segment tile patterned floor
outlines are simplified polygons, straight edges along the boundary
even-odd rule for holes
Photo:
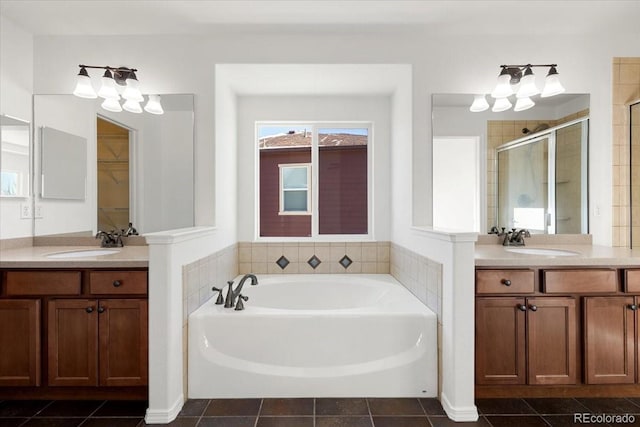
[[[488,427],[569,426],[574,425],[574,414],[581,413],[619,415],[628,414],[635,416],[635,422],[626,425],[640,426],[640,398],[584,398],[478,399],[479,421],[471,423],[455,423],[446,417],[441,405],[436,399],[330,398],[304,399],[220,399],[187,401],[177,419],[168,426],[175,427],[448,427],[456,425],[467,427]],[[0,401],[0,427],[147,427],[143,420],[147,402],[135,401]],[[611,423],[595,423],[599,426],[623,425]]]

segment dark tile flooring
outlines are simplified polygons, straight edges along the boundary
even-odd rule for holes
[[[447,418],[439,402],[435,399],[337,398],[303,398],[299,399],[219,399],[187,401],[177,419],[168,426],[177,427],[446,427],[455,425],[493,427],[563,426],[580,425],[574,422],[574,414],[635,415],[636,421],[627,425],[640,426],[640,398],[542,398],[520,399],[480,399],[476,401],[480,416],[476,423],[455,423]],[[0,427],[142,427],[147,425],[143,420],[147,404],[140,401],[18,401],[0,401]],[[624,424],[598,422],[589,423],[601,426]]]

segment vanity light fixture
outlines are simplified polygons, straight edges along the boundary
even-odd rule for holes
[[[125,110],[134,113],[142,113],[143,109],[139,103],[144,102],[144,97],[140,91],[139,84],[136,74],[137,69],[122,67],[101,66],[81,65],[75,88],[73,94],[79,97],[93,99],[99,97],[103,98],[104,102],[101,105],[105,110],[113,112],[119,112]],[[145,107],[146,111],[153,114],[164,114],[159,95],[149,95],[148,101]],[[94,88],[89,75],[86,69],[101,69],[105,70],[101,80],[101,86],[97,93]],[[123,104],[120,104],[121,98],[125,100]]]
[[[475,112],[479,112],[487,110],[489,107],[489,105],[486,99],[484,94],[480,95],[474,95],[474,100],[471,106],[470,107],[470,111]]]
[[[517,100],[513,111],[523,111],[534,106],[535,102],[530,97],[540,94],[540,97],[550,97],[564,92],[565,90],[560,82],[557,70],[557,64],[548,64],[544,65],[530,64],[523,65],[501,65],[501,71],[498,77],[496,85],[490,96],[496,99],[491,111],[498,112],[508,110],[514,104],[507,98],[515,93]],[[535,76],[532,69],[535,67],[548,67],[549,69],[542,92],[539,89],[535,81]],[[480,107],[482,101],[479,97],[484,99],[484,95],[475,95],[470,111],[479,112],[488,109]]]

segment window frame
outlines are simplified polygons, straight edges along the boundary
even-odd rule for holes
[[[255,121],[255,140],[254,151],[255,169],[254,198],[255,202],[254,223],[254,241],[259,242],[352,242],[375,241],[374,214],[373,210],[375,194],[374,179],[373,175],[375,142],[373,121],[297,121]],[[293,127],[304,126],[309,126],[312,135],[311,156],[311,186],[310,190],[311,198],[311,236],[288,237],[284,236],[260,236],[260,162],[259,129],[263,126]],[[318,129],[367,129],[367,234],[319,234],[318,197],[319,169],[313,165],[318,165],[319,157]]]
[[[312,194],[313,190],[312,183],[312,163],[287,163],[285,164],[279,164],[279,210],[278,215],[312,215],[313,211],[312,204]],[[294,168],[298,169],[305,168],[307,176],[306,188],[286,189],[284,187],[283,171],[288,168]],[[286,211],[284,205],[284,195],[285,191],[307,191],[307,211]]]

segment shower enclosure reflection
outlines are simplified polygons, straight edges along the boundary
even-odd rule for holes
[[[631,169],[630,173],[631,179],[631,192],[630,196],[631,212],[631,247],[636,248],[640,247],[640,101],[630,105],[630,129],[629,127],[631,162]]]
[[[511,228],[525,228],[533,232],[555,234],[579,234],[588,232],[587,183],[587,152],[588,118],[583,118],[541,131],[497,147],[497,224]]]

